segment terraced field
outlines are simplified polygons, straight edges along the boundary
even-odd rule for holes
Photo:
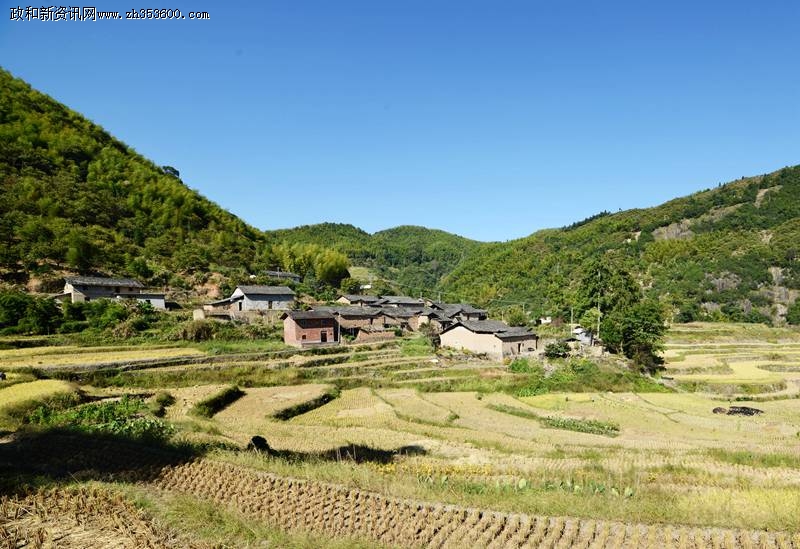
[[[784,329],[771,329],[742,325],[726,325],[721,327],[710,324],[696,323],[674,328],[670,333],[665,354],[667,374],[690,388],[713,394],[720,394],[728,397],[747,396],[762,394],[766,397],[800,395],[800,340],[795,332]]]
[[[68,347],[51,347],[8,350],[0,350],[0,370],[12,370],[22,368],[53,369],[59,369],[83,367],[91,367],[101,365],[120,365],[157,360],[174,359],[181,357],[198,357],[205,354],[196,349],[183,347],[159,347],[144,349],[139,349],[127,347]]]
[[[132,482],[146,490],[180,494],[217,505],[244,520],[285,530],[314,532],[325,537],[367,539],[376,544],[443,547],[800,547],[800,400],[791,391],[799,378],[800,338],[796,332],[752,327],[687,325],[670,332],[667,374],[676,391],[655,393],[609,392],[561,393],[521,396],[505,381],[523,379],[503,366],[463,356],[405,356],[402,344],[335,349],[323,354],[229,355],[198,363],[165,365],[113,373],[113,384],[103,389],[84,387],[90,394],[113,398],[130,391],[148,397],[166,391],[176,400],[166,408],[165,419],[177,427],[176,439],[220,448],[208,456],[157,466],[146,460]],[[244,394],[209,418],[197,418],[190,409],[236,382]],[[741,416],[713,413],[714,407],[756,406],[762,414]],[[257,453],[244,449],[254,436],[264,437],[270,448]],[[44,392],[67,389],[62,381],[34,381]],[[80,372],[80,354],[96,361],[97,350],[70,356]],[[0,388],[0,399],[15,387],[20,394],[30,382]],[[758,403],[732,402],[737,397],[762,399]],[[76,476],[104,469],[93,465]],[[36,356],[60,357],[47,349]],[[493,382],[506,391],[491,390]]]

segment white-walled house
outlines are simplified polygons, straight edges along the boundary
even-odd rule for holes
[[[58,299],[68,299],[72,302],[86,302],[101,298],[112,299],[134,299],[140,302],[151,304],[156,309],[166,309],[165,294],[158,292],[148,292],[144,290],[144,285],[135,279],[81,276],[65,277],[65,286],[62,294],[54,296]]]
[[[225,299],[210,303],[205,308],[210,311],[245,312],[253,311],[288,310],[294,305],[295,293],[288,286],[278,286],[244,285],[236,287],[231,296]]]
[[[507,357],[535,354],[538,350],[538,336],[526,328],[511,327],[500,321],[488,320],[478,321],[460,321],[445,329],[440,335],[441,346],[461,350],[466,350],[478,354],[485,354],[494,359],[501,360]]]

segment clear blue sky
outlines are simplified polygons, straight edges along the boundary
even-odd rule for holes
[[[210,3],[175,1],[161,6],[211,13],[209,21],[12,22],[7,1],[0,16],[0,65],[83,114],[158,164],[175,166],[187,184],[260,229],[272,229],[326,221],[351,223],[371,232],[403,224],[425,225],[481,240],[505,240],[524,236],[541,228],[565,225],[601,211],[649,206],[723,182],[800,163],[800,1],[767,2],[517,1],[283,1]],[[99,10],[129,10],[137,3],[93,3]]]

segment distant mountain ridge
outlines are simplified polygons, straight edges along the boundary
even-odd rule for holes
[[[329,246],[348,255],[354,265],[369,267],[396,290],[414,294],[426,293],[438,286],[442,278],[452,271],[460,262],[482,247],[482,243],[439,230],[415,226],[400,226],[371,234],[350,224],[321,223],[294,228],[266,232],[267,239],[272,242],[301,243],[310,243]]]

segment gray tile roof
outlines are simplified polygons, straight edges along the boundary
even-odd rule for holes
[[[334,316],[330,312],[315,310],[309,311],[289,311],[283,314],[280,318],[284,318],[288,317],[294,320],[326,319],[334,320]]]
[[[383,304],[400,305],[419,305],[423,303],[423,299],[414,298],[406,296],[381,296],[381,299],[379,303]]]
[[[463,326],[467,329],[475,333],[485,333],[492,334],[501,339],[519,337],[539,337],[525,327],[511,327],[503,322],[494,320],[483,320],[479,321],[458,321],[445,332],[458,326]]]
[[[452,317],[462,313],[467,314],[487,314],[487,310],[476,308],[469,304],[460,303],[456,304],[441,303],[436,305],[449,317]]]
[[[349,302],[354,302],[373,303],[379,300],[380,298],[376,296],[364,295],[349,294],[345,294],[339,297],[345,297]]]
[[[331,306],[324,306],[322,307],[316,307],[315,310],[350,318],[367,318],[377,316],[382,313],[380,309],[371,307],[353,307],[343,306],[339,307]]]
[[[296,295],[288,286],[274,286],[252,285],[242,285],[236,287],[246,295]]]
[[[387,316],[390,316],[396,318],[411,318],[419,314],[421,309],[410,308],[402,307],[386,307],[381,309],[382,313]]]
[[[73,285],[82,285],[93,286],[112,287],[121,286],[142,288],[145,286],[135,279],[125,278],[110,278],[102,277],[80,276],[74,277],[65,277],[65,282]]]

